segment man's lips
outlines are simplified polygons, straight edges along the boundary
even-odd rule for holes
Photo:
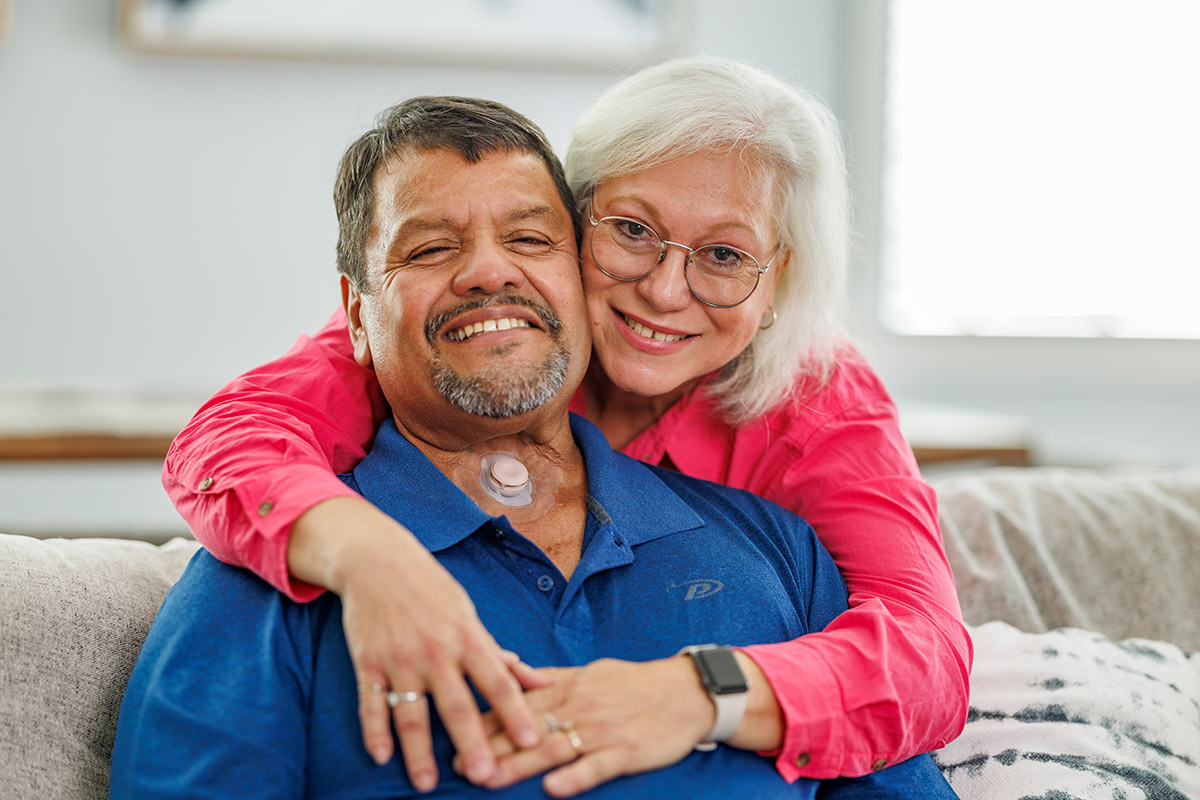
[[[488,319],[467,324],[463,326],[449,331],[445,336],[452,341],[464,341],[479,333],[509,330],[515,328],[527,328],[532,326],[527,320],[514,317],[502,317],[497,319]]]
[[[493,296],[480,299],[437,314],[426,323],[426,335],[431,344],[439,337],[458,342],[465,341],[481,333],[528,328],[545,331],[556,339],[563,324],[553,312],[533,301],[520,296],[500,297]]]

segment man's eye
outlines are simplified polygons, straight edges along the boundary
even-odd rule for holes
[[[405,264],[416,266],[434,266],[446,263],[453,259],[458,252],[458,248],[442,245],[419,248],[407,257]]]
[[[552,245],[547,239],[537,236],[521,236],[510,241],[510,247],[521,253],[531,255],[538,255],[546,253],[552,249]]]

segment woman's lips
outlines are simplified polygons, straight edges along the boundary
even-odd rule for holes
[[[660,350],[666,345],[676,344],[694,338],[694,334],[688,334],[678,331],[666,330],[651,326],[640,320],[614,309],[614,313],[627,339],[636,344],[651,347]]]

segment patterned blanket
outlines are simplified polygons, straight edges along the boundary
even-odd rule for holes
[[[1000,621],[971,628],[976,648],[969,719],[963,735],[933,755],[952,786],[964,800],[1200,800],[1200,654],[1187,653],[1168,643],[1136,639],[1114,642],[1099,634],[1071,628],[1036,634],[1024,633]]]

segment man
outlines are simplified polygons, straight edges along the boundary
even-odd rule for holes
[[[803,520],[753,496],[655,468],[614,453],[598,430],[565,410],[586,369],[589,344],[569,192],[544,138],[530,122],[498,104],[451,98],[417,98],[391,110],[346,154],[339,184],[367,158],[370,187],[357,211],[342,219],[344,243],[356,225],[367,246],[343,259],[342,294],[357,359],[374,370],[393,411],[368,456],[346,480],[370,501],[403,521],[471,595],[489,632],[528,664],[583,667],[546,676],[525,671],[526,688],[542,685],[547,733],[539,747],[518,751],[496,736],[505,769],[485,783],[498,796],[543,796],[534,775],[569,759],[599,760],[602,750],[633,741],[634,758],[620,770],[629,774],[595,788],[594,797],[658,797],[681,792],[700,797],[813,797],[816,783],[785,784],[770,760],[734,746],[696,753],[691,748],[705,738],[724,740],[774,702],[768,685],[746,685],[732,652],[712,648],[675,658],[682,648],[710,641],[740,644],[786,640],[823,627],[846,607],[845,589],[832,561]],[[292,602],[250,573],[221,564],[202,551],[163,605],[129,683],[114,750],[111,796],[270,796],[409,797],[419,793],[398,759],[377,767],[359,744],[358,694],[383,695],[385,687],[357,685],[341,624],[340,600],[330,593],[306,605]],[[917,796],[952,796],[926,757],[857,781],[829,782],[821,795],[868,796],[869,792],[926,786]],[[483,791],[454,773],[451,738],[420,692],[401,685],[386,693],[390,704],[432,720],[441,791],[454,798]],[[630,710],[629,730],[597,724],[604,703],[554,705],[596,675],[615,677]]]

